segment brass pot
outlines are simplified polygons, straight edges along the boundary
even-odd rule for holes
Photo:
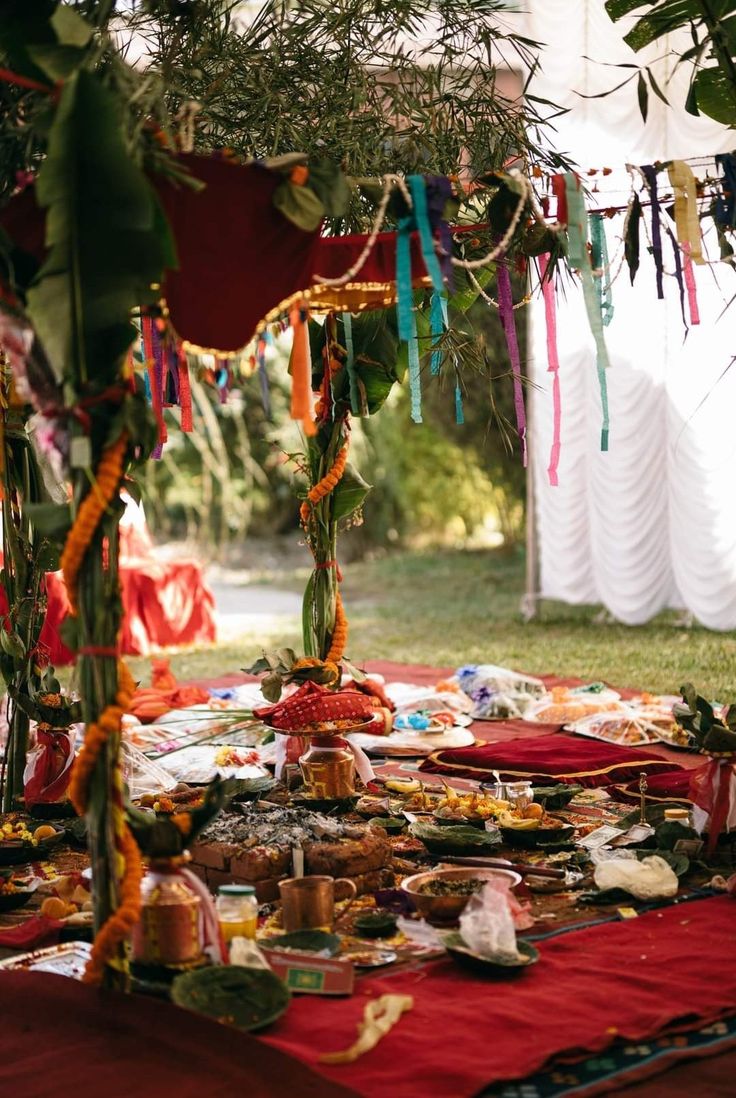
[[[141,886],[141,911],[139,920],[133,931],[132,942],[133,961],[153,965],[181,965],[196,961],[202,954],[202,943],[200,927],[200,899],[169,862],[151,864]]]

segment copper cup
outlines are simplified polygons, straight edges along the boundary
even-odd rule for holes
[[[347,895],[351,900],[340,918],[346,914],[357,895],[356,883],[347,878],[335,878],[324,875],[311,875],[300,878],[292,878],[279,882],[282,906],[282,924],[286,932],[317,928],[331,930],[335,921],[335,893],[337,885],[347,886]]]

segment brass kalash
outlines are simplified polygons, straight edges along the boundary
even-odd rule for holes
[[[132,958],[135,973],[145,979],[147,970],[169,970],[172,977],[183,970],[211,962],[214,958],[206,955],[204,925],[215,926],[217,919],[211,897],[186,868],[189,855],[186,849],[206,825],[222,808],[227,798],[228,783],[216,780],[205,789],[202,805],[172,817],[156,815],[129,808],[128,815],[130,827],[147,863],[147,871],[141,886],[141,913],[132,935]]]

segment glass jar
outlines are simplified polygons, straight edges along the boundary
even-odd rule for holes
[[[231,884],[221,886],[218,890],[216,905],[218,920],[223,939],[228,946],[236,936],[255,939],[258,915],[258,904],[254,886]]]
[[[667,823],[676,823],[687,829],[693,829],[693,823],[691,813],[687,808],[671,808],[664,810],[664,821]]]
[[[331,737],[314,737],[306,753],[300,757],[299,764],[308,794],[314,798],[334,800],[352,796],[355,792],[354,778],[355,770],[355,763],[353,754],[344,740]]]
[[[534,801],[534,789],[531,781],[524,780],[506,784],[506,797],[511,802],[512,806],[522,812]]]

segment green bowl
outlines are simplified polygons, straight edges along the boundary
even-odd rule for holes
[[[357,936],[364,938],[385,938],[393,936],[396,932],[397,926],[397,917],[388,912],[376,911],[366,913],[356,916],[353,926]]]
[[[485,975],[497,977],[506,977],[518,974],[537,962],[540,956],[539,951],[531,944],[523,940],[517,940],[517,948],[522,957],[519,961],[502,957],[486,957],[471,951],[464,941],[461,934],[456,931],[449,931],[442,936],[443,944],[453,959],[463,966]]]
[[[498,830],[491,831],[481,830],[473,826],[463,825],[450,826],[444,825],[439,826],[417,821],[410,828],[411,835],[420,840],[431,854],[454,856],[469,856],[489,853],[501,842]]]
[[[521,849],[532,849],[568,843],[573,837],[575,830],[574,825],[563,825],[555,828],[542,828],[527,830],[505,827],[501,827],[501,834],[505,844]]]
[[[202,968],[179,976],[172,982],[171,999],[177,1006],[246,1031],[260,1030],[280,1017],[289,1005],[290,994],[286,985],[269,970],[225,965]]]
[[[390,834],[399,834],[406,828],[407,822],[404,818],[396,817],[374,817],[368,820],[369,825],[380,827]]]
[[[547,811],[554,812],[567,806],[573,798],[583,791],[583,787],[576,785],[557,784],[550,786],[542,786],[534,787],[534,800],[544,806]]]
[[[338,935],[317,929],[312,930],[301,930],[262,940],[259,944],[264,949],[288,950],[320,953],[327,951],[329,956],[335,956],[340,950],[341,940]]]

